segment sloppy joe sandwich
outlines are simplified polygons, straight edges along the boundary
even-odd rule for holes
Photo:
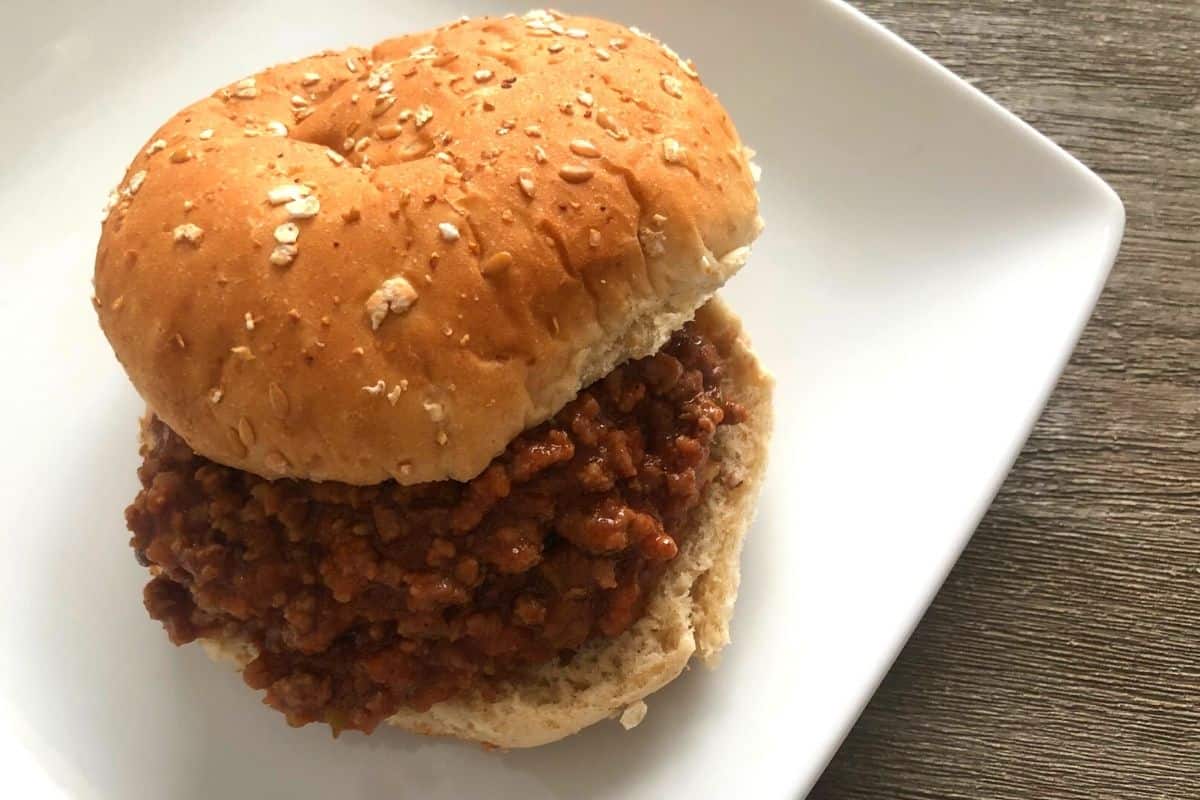
[[[143,601],[176,645],[196,641],[241,669],[244,680],[291,723],[370,732],[382,723],[506,747],[542,745],[610,716],[636,723],[644,697],[678,676],[692,657],[710,663],[727,642],[742,539],[752,516],[771,424],[770,386],[732,312],[714,294],[745,262],[761,224],[750,152],[692,64],[644,33],[605,21],[537,11],[518,17],[468,19],[364,48],[325,52],[236,81],[177,113],[149,138],[108,203],[94,269],[99,324],[148,409],[141,425],[141,490],[125,513],[137,559],[151,572]]]

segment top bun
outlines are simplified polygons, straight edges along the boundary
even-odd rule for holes
[[[687,62],[645,34],[609,22],[535,10],[522,17],[472,19],[382,42],[372,49],[327,52],[241,80],[177,113],[150,139],[111,198],[95,261],[96,304],[102,328],[147,405],[198,452],[218,462],[266,476],[373,484],[393,477],[402,483],[473,478],[521,431],[542,421],[620,362],[652,352],[742,265],[760,226],[751,164],[730,119]]]

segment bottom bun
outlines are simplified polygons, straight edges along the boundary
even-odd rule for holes
[[[722,349],[726,365],[722,386],[725,397],[743,405],[749,413],[744,424],[720,427],[711,452],[721,471],[707,486],[703,500],[692,512],[679,554],[664,573],[641,618],[616,639],[596,640],[582,648],[565,664],[548,662],[489,701],[477,696],[461,696],[436,704],[426,712],[403,710],[388,718],[388,723],[419,734],[453,737],[503,748],[532,747],[556,741],[604,719],[620,715],[629,728],[645,713],[640,701],[678,676],[693,656],[714,667],[720,651],[729,641],[729,623],[738,588],[741,545],[752,518],[765,466],[772,423],[771,397],[773,382],[758,363],[736,317],[721,300],[715,298],[696,312],[696,326]],[[256,656],[253,646],[243,642],[206,639],[201,642],[211,658],[234,663],[239,669]]]

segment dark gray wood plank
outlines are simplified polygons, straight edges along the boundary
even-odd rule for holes
[[[1200,798],[1200,0],[857,0],[862,8],[1018,113],[1105,177],[1120,192],[1128,211],[1126,242],[1095,316],[1023,453],[963,557],[882,686],[811,795],[815,798]]]

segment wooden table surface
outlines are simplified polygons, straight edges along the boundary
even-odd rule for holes
[[[985,91],[1073,153],[1111,183],[1126,203],[1128,222],[1122,250],[1099,306],[1043,416],[973,540],[883,684],[812,793],[811,798],[1138,798],[1200,798],[1200,0],[855,0],[859,7]]]

